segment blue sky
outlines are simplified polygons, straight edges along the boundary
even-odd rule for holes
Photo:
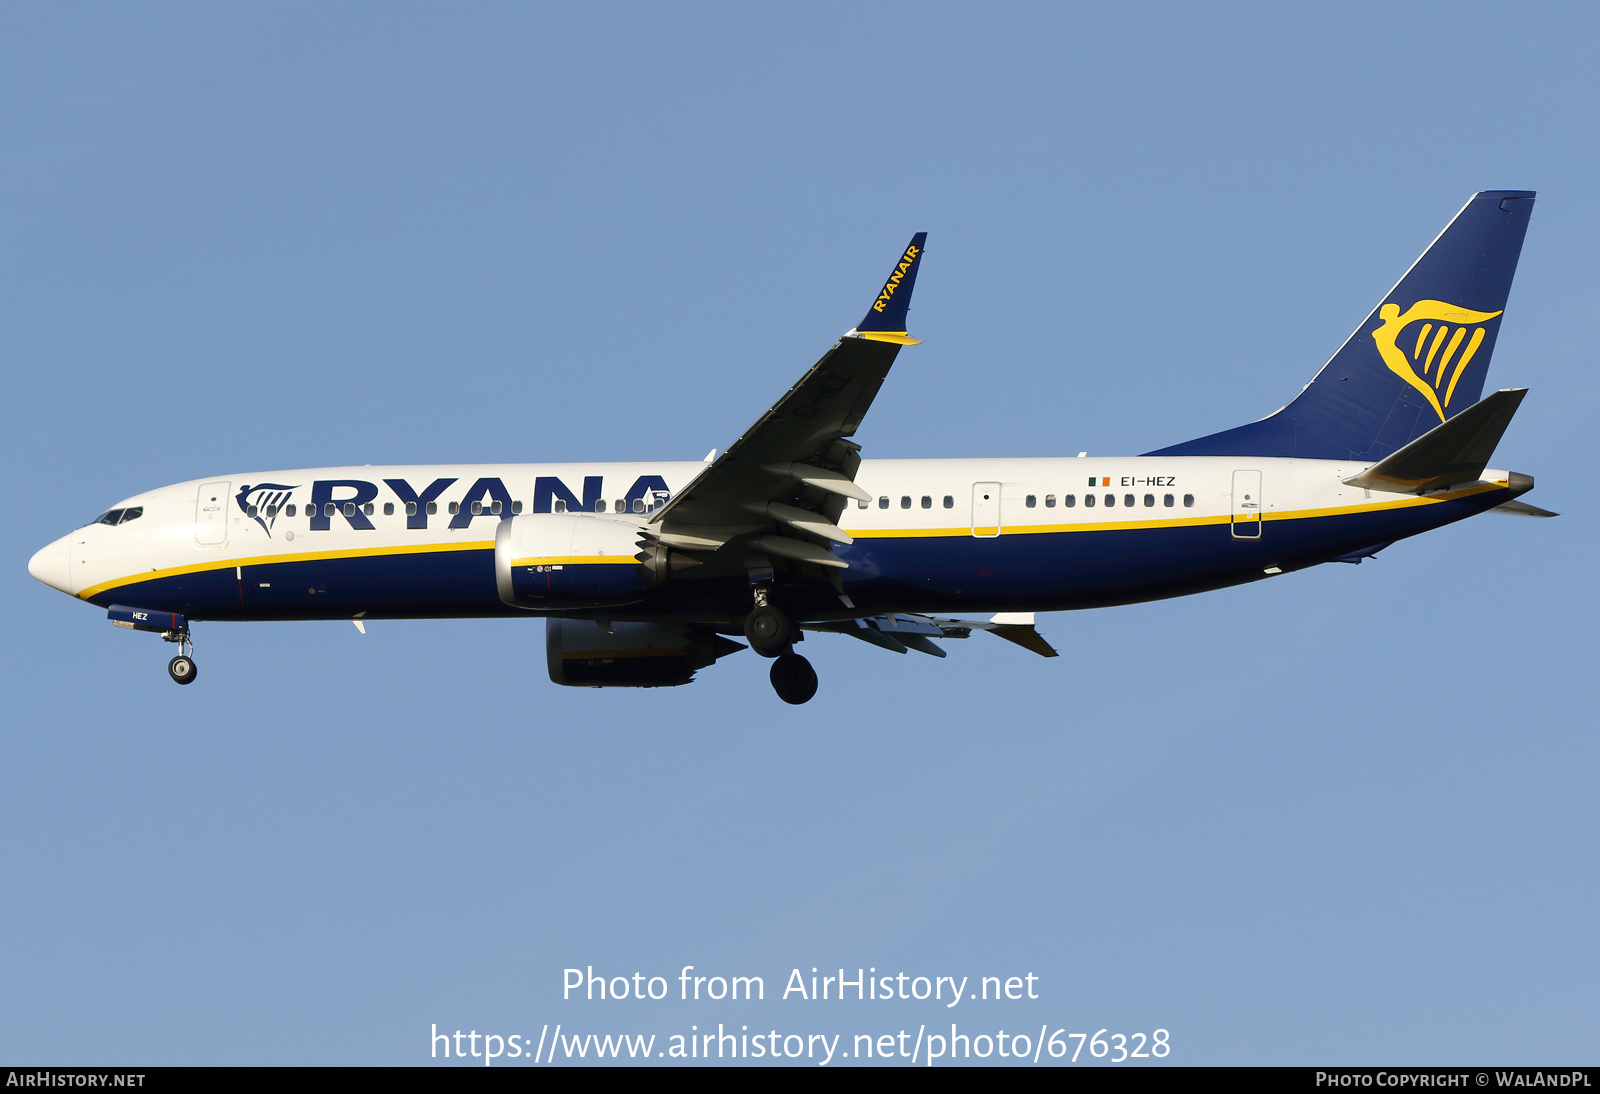
[[[1580,483],[1596,413],[1597,15],[1586,5],[803,5],[36,5],[0,11],[0,317],[5,358],[4,687],[9,712],[0,748],[0,1059],[38,1063],[422,1063],[429,1029],[675,1033],[722,1023],[851,1036],[958,1020],[966,1029],[1171,1030],[1174,1063],[1593,1063],[1597,1019],[1593,489]],[[29,579],[29,554],[124,496],[168,482],[262,468],[393,462],[693,459],[736,438],[858,315],[911,232],[930,232],[905,352],[858,435],[868,457],[1132,454],[1258,418],[1290,399],[1475,189],[1541,191],[1488,382],[1532,389],[1495,462],[1535,475],[1555,522],[1487,515],[1392,547],[1376,560],[1161,604],[1041,617],[1054,662],[977,634],[943,661],[808,641],[823,690],[803,709],[773,700],[762,663],[743,653],[676,691],[569,691],[546,681],[541,627],[517,621],[212,625],[197,629],[202,679],[182,690],[165,679],[166,649]],[[793,967],[1037,977],[1040,997],[954,1013],[927,1003],[809,1004],[773,999]],[[670,976],[687,966],[767,979],[763,1004],[563,1002],[562,968]]]

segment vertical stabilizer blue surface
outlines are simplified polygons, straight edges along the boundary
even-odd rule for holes
[[[1374,460],[1384,457],[1479,400],[1534,201],[1533,191],[1484,191],[1475,195],[1294,401],[1266,419],[1155,451],[1150,455],[1241,455]]]

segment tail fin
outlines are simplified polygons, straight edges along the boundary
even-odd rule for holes
[[[1325,366],[1290,404],[1263,420],[1149,453],[1153,455],[1232,455],[1375,460],[1391,454],[1479,400],[1536,194],[1530,191],[1487,191],[1476,193]]]

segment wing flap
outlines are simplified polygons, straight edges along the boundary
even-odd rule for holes
[[[806,630],[847,634],[880,647],[903,653],[908,648],[942,658],[947,653],[932,642],[931,638],[965,638],[974,630],[984,630],[1044,657],[1058,657],[1058,652],[1037,632],[1033,613],[1002,613],[985,620],[967,620],[895,613],[883,616],[804,624]]]

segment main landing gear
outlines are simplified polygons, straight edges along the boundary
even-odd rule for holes
[[[809,661],[792,650],[795,628],[786,613],[770,602],[765,586],[757,586],[754,592],[755,605],[745,620],[744,631],[751,648],[761,656],[774,659],[770,674],[770,681],[779,698],[792,705],[804,704],[815,696],[818,686],[818,678]]]
[[[804,704],[814,696],[818,688],[818,676],[808,660],[799,654],[789,652],[781,655],[774,660],[769,677],[773,687],[781,700],[793,705]]]
[[[182,631],[165,631],[162,636],[164,641],[178,643],[181,652],[169,662],[168,672],[173,681],[181,685],[191,684],[197,676],[197,667],[193,659],[193,644],[186,625]]]

